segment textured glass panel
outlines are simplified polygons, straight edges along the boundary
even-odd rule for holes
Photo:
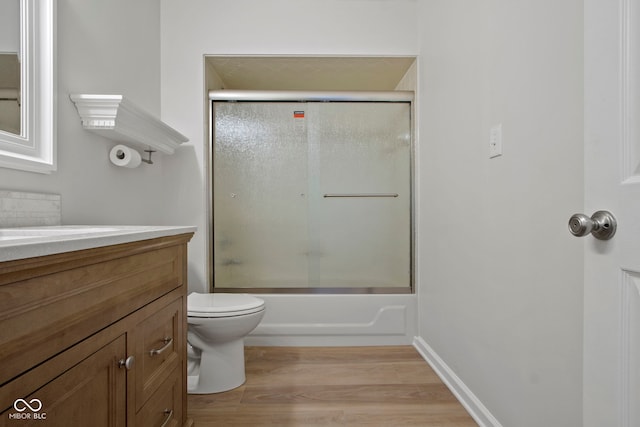
[[[319,287],[409,287],[410,281],[410,103],[315,103],[308,106],[308,130],[310,161],[310,239],[312,246],[310,264],[310,285]],[[346,195],[349,197],[325,197],[325,195]],[[363,195],[379,195],[380,197],[357,197]],[[396,193],[398,197],[382,197]]]
[[[214,107],[214,235],[213,239],[215,286],[227,288],[260,287],[278,288],[305,287],[339,288],[360,287],[409,287],[411,274],[410,173],[411,136],[409,103],[281,103],[215,102]],[[324,197],[328,194],[337,195],[397,195],[397,197]]]
[[[295,287],[307,285],[307,207],[305,196],[307,185],[307,149],[305,129],[299,126],[293,113],[299,105],[295,103],[215,103],[214,168],[214,234],[213,238],[215,287]]]

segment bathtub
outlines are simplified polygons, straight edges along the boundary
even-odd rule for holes
[[[417,296],[413,294],[341,294],[337,295],[279,294],[254,294],[264,300],[266,305],[265,315],[261,323],[245,340],[246,345],[261,346],[360,346],[383,345],[411,345],[417,333]]]

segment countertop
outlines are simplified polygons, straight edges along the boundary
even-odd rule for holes
[[[195,232],[198,228],[194,226],[128,226],[93,225],[89,226],[55,226],[33,227],[0,228],[0,262],[48,255],[119,244],[168,236]]]

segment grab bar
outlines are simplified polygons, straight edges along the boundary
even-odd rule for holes
[[[383,197],[394,197],[392,198],[398,197],[398,193],[329,193],[324,195],[325,198],[349,198],[366,197],[370,198]]]

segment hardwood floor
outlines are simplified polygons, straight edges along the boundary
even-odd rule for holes
[[[223,393],[206,395],[188,395],[188,413],[195,423],[195,427],[254,426],[376,426],[473,427],[478,426],[447,388],[412,346],[386,346],[382,347],[247,347],[245,351],[247,381],[242,387]]]

